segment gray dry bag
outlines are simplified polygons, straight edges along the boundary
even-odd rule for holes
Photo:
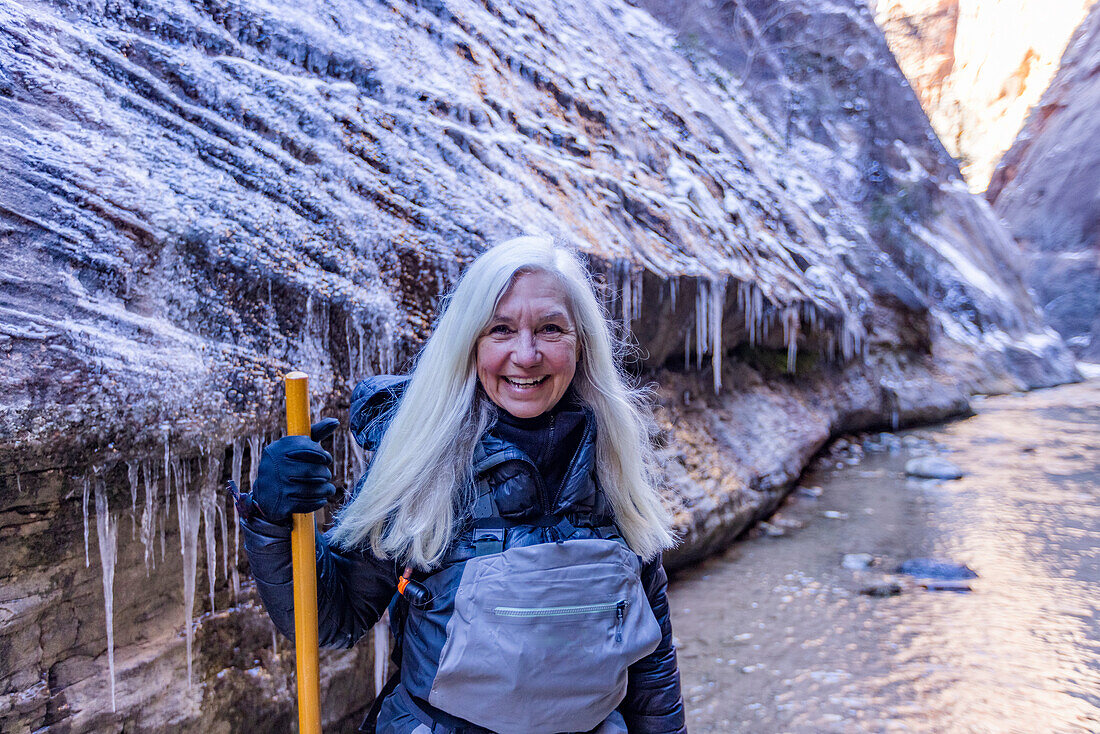
[[[606,719],[626,695],[628,666],[655,650],[662,635],[640,582],[638,557],[617,541],[597,539],[577,539],[507,549],[499,553],[472,558],[466,562],[454,600],[454,608],[446,627],[446,638],[428,700],[434,707],[501,734],[547,734],[590,731]]]

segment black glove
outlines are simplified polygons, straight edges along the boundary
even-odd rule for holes
[[[287,523],[292,513],[311,513],[326,505],[336,492],[332,480],[333,457],[320,446],[320,441],[329,438],[340,424],[336,418],[325,418],[311,426],[310,436],[287,436],[267,446],[261,455],[257,477],[251,492],[251,502],[270,523]]]

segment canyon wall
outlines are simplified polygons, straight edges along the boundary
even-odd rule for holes
[[[996,164],[1015,138],[1030,108],[1036,104],[1056,72],[1069,38],[1095,0],[1047,0],[1041,3],[1027,0],[877,0],[874,11],[895,56],[917,93],[940,139],[959,162],[972,191],[984,191]]]
[[[866,7],[858,2],[686,4],[467,0],[331,0],[323,5],[171,0],[0,2],[0,238],[4,255],[0,311],[0,558],[0,730],[280,731],[293,719],[292,651],[272,634],[239,558],[233,511],[218,489],[228,476],[247,482],[260,447],[279,433],[279,377],[293,367],[311,374],[314,412],[346,417],[349,389],[364,375],[404,369],[430,331],[441,295],[471,258],[497,240],[523,233],[544,233],[579,247],[603,282],[610,314],[640,347],[630,369],[657,386],[656,435],[684,543],[668,559],[676,567],[715,551],[777,504],[811,455],[835,432],[933,419],[966,411],[968,393],[1054,384],[1075,377],[1071,358],[1034,308],[1015,265],[1019,251],[984,201],[972,196],[930,128]],[[373,691],[374,647],[324,657],[325,720],[332,730],[353,729]],[[364,461],[344,432],[332,445],[341,487],[351,483]]]
[[[1100,7],[1095,6],[1072,38],[1057,75],[1029,116],[1018,138],[999,164],[987,193],[996,210],[1019,240],[1027,256],[1025,272],[1048,319],[1079,356],[1090,361],[1100,361],[1100,163],[1100,21]]]

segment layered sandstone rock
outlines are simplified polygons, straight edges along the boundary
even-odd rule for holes
[[[1100,8],[1094,7],[1071,41],[1056,77],[1028,118],[1021,133],[995,172],[987,195],[998,213],[1004,218],[1028,254],[1026,273],[1047,317],[1082,358],[1100,362],[1100,150]]]
[[[984,191],[997,161],[1013,142],[1026,116],[1054,76],[1068,39],[1096,0],[1048,0],[1040,3],[1027,0],[877,0],[874,11],[892,49],[946,148],[958,159],[972,191]]]
[[[0,304],[0,483],[0,728],[12,729],[207,731],[282,730],[293,717],[288,644],[272,641],[236,553],[233,512],[217,488],[234,475],[244,487],[258,449],[280,426],[279,376],[293,366],[312,374],[314,409],[346,417],[348,390],[363,375],[403,368],[429,333],[441,294],[468,260],[493,242],[518,233],[547,233],[580,246],[607,285],[609,311],[642,347],[632,369],[659,381],[661,453],[686,542],[669,561],[683,564],[719,547],[778,501],[807,458],[836,430],[934,418],[965,410],[967,392],[1050,384],[1074,376],[1064,348],[1042,325],[1014,268],[1015,246],[984,204],[967,193],[860,3],[793,3],[774,17],[765,2],[745,4],[744,29],[722,31],[725,6],[692,8],[708,32],[675,31],[625,2],[472,3],[463,0],[327,4],[134,2],[0,4],[0,234],[5,256]],[[373,692],[370,646],[325,658],[326,719],[335,730],[353,726]],[[332,446],[342,486],[351,483],[364,461],[344,434]],[[670,23],[671,8],[649,5]]]

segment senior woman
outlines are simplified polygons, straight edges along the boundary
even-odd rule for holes
[[[332,530],[317,539],[319,630],[322,645],[344,647],[354,644],[389,607],[398,671],[377,699],[363,730],[386,734],[613,732],[669,733],[686,731],[660,552],[672,543],[668,518],[654,486],[652,456],[640,402],[617,365],[612,333],[587,271],[573,253],[541,238],[520,238],[492,247],[473,262],[446,301],[445,308],[410,377],[377,376],[359,383],[352,396],[350,426],[357,441],[374,456]],[[311,437],[284,437],[264,450],[253,492],[241,500],[245,544],[259,593],[276,626],[289,637],[293,630],[289,514],[316,510],[332,498],[331,457],[319,444],[337,424],[328,418],[314,426]]]

